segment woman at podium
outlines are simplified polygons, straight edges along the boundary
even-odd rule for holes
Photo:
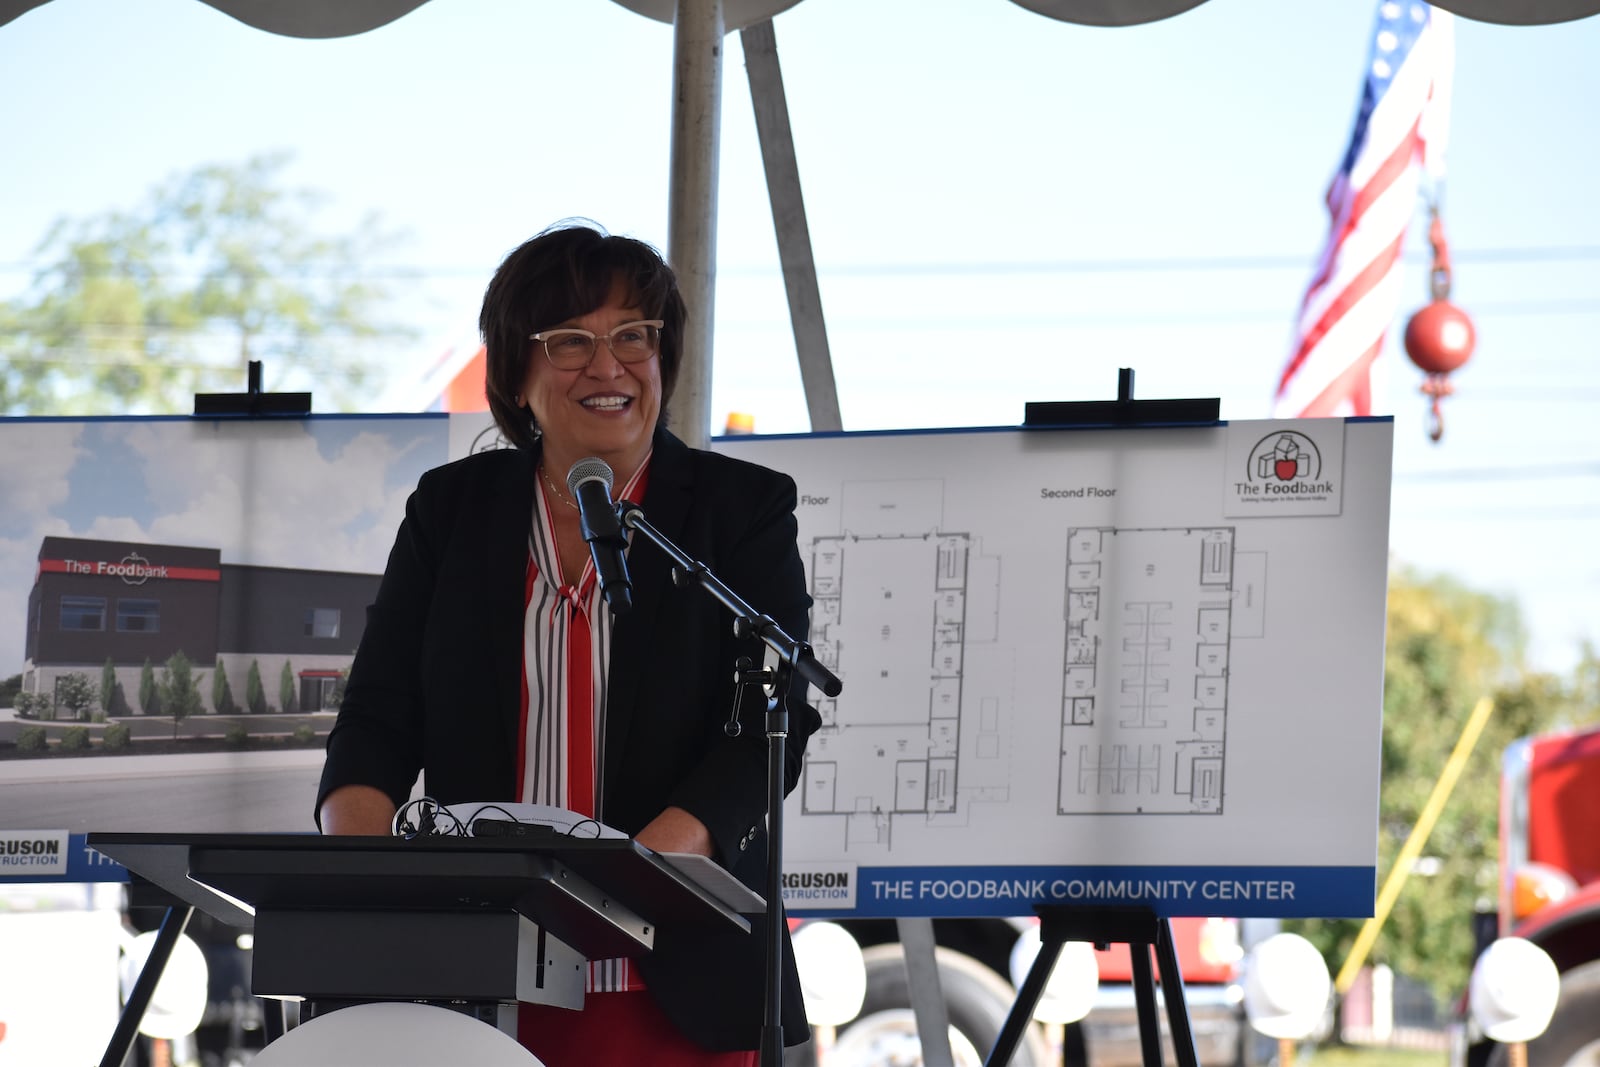
[[[481,452],[424,474],[407,505],[330,737],[317,805],[319,826],[329,834],[386,834],[421,773],[424,793],[443,804],[508,801],[564,806],[620,829],[656,851],[709,855],[758,893],[764,884],[767,752],[759,700],[743,710],[744,730],[728,736],[737,658],[762,659],[760,641],[736,641],[729,614],[708,595],[674,587],[666,555],[648,544],[628,549],[620,562],[585,544],[583,521],[595,487],[567,481],[581,461],[599,460],[611,470],[612,499],[638,502],[648,521],[796,639],[805,639],[810,601],[796,544],[796,487],[788,475],[689,447],[666,431],[664,414],[678,371],[686,310],[672,272],[653,247],[585,224],[558,224],[506,257],[487,288],[479,321],[487,354],[487,394],[493,417],[510,448]],[[584,1011],[523,1006],[518,1038],[550,1067],[580,1063],[753,1064],[761,1038],[765,935],[758,923],[753,933],[659,931],[654,951],[633,960],[593,961]],[[819,724],[798,680],[791,695],[786,788],[795,786],[806,738]],[[784,1039],[793,1044],[808,1037],[792,955],[784,950]]]

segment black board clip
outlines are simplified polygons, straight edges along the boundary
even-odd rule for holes
[[[1075,427],[1109,427],[1206,426],[1220,424],[1220,398],[1133,400],[1133,369],[1122,367],[1119,371],[1118,399],[1112,401],[1026,402],[1022,426],[1026,429],[1045,429]]]
[[[258,360],[251,360],[248,364],[247,391],[243,393],[197,393],[194,397],[194,417],[301,417],[309,415],[311,410],[311,394],[307,392],[263,392],[261,386],[262,363]]]

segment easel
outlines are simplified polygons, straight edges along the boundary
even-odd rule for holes
[[[1163,1064],[1151,949],[1155,951],[1165,1008],[1178,1067],[1200,1067],[1169,921],[1148,908],[1096,908],[1041,905],[1034,908],[1041,920],[1041,946],[986,1062],[986,1067],[1001,1067],[1011,1060],[1045,988],[1046,982],[1065,942],[1084,941],[1103,947],[1113,942],[1129,945],[1143,1064],[1147,1067],[1159,1067]]]
[[[1085,941],[1101,947],[1123,942],[1129,946],[1142,1056],[1145,1067],[1161,1067],[1163,1061],[1151,950],[1155,952],[1168,1023],[1179,1067],[1200,1067],[1169,920],[1148,908],[1103,908],[1039,905],[1034,908],[1041,920],[1041,946],[986,1062],[987,1067],[1000,1067],[1010,1062],[1045,988],[1047,980],[1066,941]],[[1133,370],[1119,369],[1118,400],[1063,403],[1028,403],[1025,408],[1025,428],[1067,428],[1089,426],[1146,427],[1214,424],[1219,420],[1219,399],[1133,400]]]

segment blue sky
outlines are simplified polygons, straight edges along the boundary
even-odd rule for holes
[[[1182,16],[1137,28],[1100,29],[1053,22],[1006,0],[804,0],[775,21],[846,429],[1015,424],[1025,402],[1112,396],[1119,366],[1136,369],[1138,396],[1220,396],[1226,418],[1263,418],[1324,225],[1320,196],[1348,138],[1376,5],[1345,0],[1210,0]],[[0,179],[0,297],[26,287],[34,247],[53,219],[133,207],[154,181],[196,165],[291,149],[290,180],[331,194],[319,222],[338,229],[370,210],[411,234],[393,262],[420,274],[400,310],[420,336],[388,355],[394,384],[416,379],[446,348],[473,344],[481,288],[504,252],[556,219],[580,214],[665,246],[672,31],[609,0],[439,0],[362,37],[310,42],[262,34],[194,0],[55,0],[0,28],[0,97],[12,103]],[[1461,20],[1444,212],[1457,259],[1455,297],[1479,325],[1479,348],[1447,406],[1444,444],[1427,443],[1418,375],[1397,351],[1386,409],[1397,417],[1392,542],[1396,559],[1520,599],[1533,630],[1535,662],[1561,668],[1600,633],[1592,605],[1600,599],[1600,436],[1591,425],[1600,397],[1600,214],[1593,209],[1600,18],[1553,26],[1509,28]],[[740,409],[768,433],[807,430],[741,51],[731,35],[724,70],[713,423]],[[1427,298],[1421,224],[1408,240],[1410,276],[1396,326]]]

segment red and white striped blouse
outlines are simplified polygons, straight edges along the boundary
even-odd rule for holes
[[[587,559],[576,585],[563,585],[552,508],[573,505],[548,494],[541,476],[530,527],[529,556],[525,584],[524,663],[518,760],[519,802],[552,805],[603,820],[599,806],[604,784],[602,778],[607,678],[613,619],[604,602],[592,559]],[[626,959],[590,961],[588,992],[642,989],[644,985]],[[616,497],[638,503],[644,495],[649,456]]]

